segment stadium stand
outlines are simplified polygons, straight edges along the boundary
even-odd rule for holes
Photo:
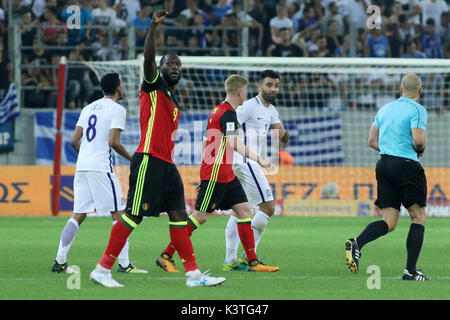
[[[397,1],[363,0],[249,0],[68,0],[11,0],[11,13],[8,12],[8,0],[2,0],[0,6],[0,80],[3,90],[15,75],[20,74],[21,80],[20,90],[22,105],[26,108],[54,107],[56,99],[56,70],[58,58],[63,55],[67,56],[69,61],[96,61],[133,59],[142,51],[143,39],[154,8],[165,8],[170,14],[159,37],[159,55],[172,50],[180,55],[239,56],[244,55],[259,56],[364,57],[446,58],[450,57],[450,28],[447,2],[443,0],[401,0]],[[98,82],[87,68],[71,68],[68,75],[68,91],[65,108],[78,109],[98,96]],[[13,58],[16,54],[9,44],[8,33],[13,24],[17,24],[20,32],[21,73],[13,72]],[[381,29],[370,30],[366,28],[367,6],[374,4],[381,8]],[[71,9],[73,5],[80,7],[80,29],[70,29]],[[252,35],[246,37],[243,31],[247,27]]]

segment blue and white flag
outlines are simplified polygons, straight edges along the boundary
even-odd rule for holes
[[[306,118],[302,118],[283,121],[283,124],[290,136],[290,140],[286,150],[291,153],[295,160],[295,165],[310,166],[331,166],[344,162],[343,142],[342,121],[340,115],[336,114],[331,116],[321,116]]]
[[[56,129],[56,111],[50,112],[36,112],[35,117],[35,127],[36,165],[53,165]],[[62,119],[62,128],[61,126],[62,139],[61,165],[76,165],[77,155],[70,142],[74,132],[77,122],[79,118],[80,112],[63,112]],[[128,151],[133,154],[137,147],[139,142],[140,136],[139,120],[135,118],[126,119],[125,130],[121,137],[121,142]],[[130,162],[113,151],[112,152],[113,165],[129,165]]]
[[[286,150],[291,153],[295,160],[295,165],[308,166],[332,166],[344,162],[342,118],[337,114],[305,118],[296,118],[283,121],[283,125],[289,131],[290,140]],[[175,147],[173,158],[176,165],[201,165],[201,142],[207,125],[208,113],[186,114],[180,118],[179,128],[174,137]],[[54,155],[56,112],[37,112],[35,118],[36,160],[36,165],[53,165]],[[76,165],[77,154],[70,143],[80,112],[63,112],[62,133],[63,139],[61,165]],[[135,118],[127,118],[124,131],[121,136],[121,142],[132,155],[137,148],[140,138],[139,120]],[[113,165],[129,165],[129,161],[113,152]],[[268,147],[270,147],[270,138],[268,138]]]
[[[0,124],[3,124],[10,120],[15,118],[16,117],[20,114],[20,107],[18,103],[16,87],[12,82],[9,87],[8,91],[5,97],[1,103],[0,104]]]
[[[53,165],[55,144],[56,126],[56,111],[50,112],[36,112],[35,117],[35,126],[34,131],[35,135],[36,155],[36,165]],[[62,121],[62,140],[61,165],[76,165],[77,154],[70,142],[72,136],[79,117],[79,112],[63,112]]]
[[[184,115],[180,118],[177,132],[174,140],[175,144],[173,158],[174,163],[177,165],[201,165],[202,161],[202,146],[203,136],[207,127],[207,121],[210,115],[205,113],[203,114],[190,114]]]
[[[179,121],[179,125],[177,130],[172,137],[175,145],[174,149],[173,160],[176,165],[201,165],[202,145],[203,134],[206,129],[208,114],[186,114],[181,117]],[[126,120],[125,129],[121,136],[121,141],[125,148],[126,148],[132,155],[137,148],[140,140],[140,126],[138,118],[127,118]],[[114,158],[114,165],[129,165],[129,161],[115,154]]]

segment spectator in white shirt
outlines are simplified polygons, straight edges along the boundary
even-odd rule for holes
[[[342,14],[344,17],[344,21],[347,26],[354,25],[358,29],[363,28],[361,29],[366,29],[366,21],[368,16],[366,12],[367,8],[367,0],[342,0],[343,7]]]
[[[336,34],[339,36],[344,36],[345,30],[344,20],[343,16],[339,13],[339,8],[338,4],[334,1],[330,2],[329,1],[328,9],[328,13],[322,20],[321,26],[322,30],[326,30],[326,28],[330,20],[332,20],[336,21],[337,25]]]
[[[445,0],[422,0],[420,4],[422,11],[422,25],[425,26],[426,22],[429,18],[433,18],[436,26],[440,26],[441,14],[444,12],[448,12],[449,8]]]
[[[46,6],[46,0],[22,0],[22,5],[30,8],[33,14],[36,18],[40,18],[44,13]]]
[[[294,31],[293,24],[292,20],[287,17],[287,8],[285,4],[281,3],[276,6],[276,10],[277,14],[275,17],[270,20],[271,33],[271,37],[273,42],[278,44],[281,41],[280,36],[280,30],[283,29],[289,29],[293,35]]]
[[[183,15],[188,19],[188,20],[194,17],[196,13],[200,12],[203,16],[207,15],[198,7],[198,0],[186,0],[186,9],[185,9],[179,13]]]
[[[421,10],[420,1],[421,0],[396,0],[401,3],[403,12],[406,16],[408,18],[409,22],[415,25],[420,25]]]
[[[416,34],[414,26],[409,21],[409,20],[405,14],[403,14],[399,16],[399,31],[402,42],[405,41],[405,40],[408,35],[415,36]]]
[[[448,12],[444,12],[441,16],[441,23],[438,29],[438,32],[441,38],[441,42],[445,49],[445,44],[450,43],[450,27],[449,14]]]
[[[117,17],[123,20],[129,25],[130,25],[133,20],[137,15],[137,14],[141,9],[140,1],[138,0],[115,0],[114,8],[116,11]]]
[[[96,8],[92,10],[91,14],[92,16],[94,26],[95,25],[114,26],[115,24],[116,16],[116,12],[111,8],[107,6],[106,1],[107,0],[94,0],[94,4]]]

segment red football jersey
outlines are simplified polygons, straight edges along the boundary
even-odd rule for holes
[[[158,71],[158,74],[153,82],[143,81],[140,92],[140,120],[141,136],[139,145],[135,152],[149,154],[166,162],[173,163],[172,159],[174,148],[174,140],[173,133],[177,130],[180,116],[179,107],[178,103],[172,94],[170,90]]]
[[[235,135],[239,125],[235,110],[229,103],[225,101],[214,108],[208,120],[207,131],[207,141],[203,156],[200,172],[200,176],[201,180],[210,180],[221,183],[227,183],[231,181],[236,177],[232,169],[234,151],[227,142],[227,136]]]

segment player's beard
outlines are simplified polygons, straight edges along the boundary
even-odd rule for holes
[[[261,92],[263,99],[268,102],[271,103],[276,100],[277,95],[271,95],[266,92],[262,89]]]
[[[122,91],[118,91],[118,101],[122,100],[123,98],[123,92]]]
[[[164,73],[163,71],[163,76],[166,83],[170,86],[175,86],[179,81],[181,77],[181,75],[180,73],[176,79],[174,79],[170,76],[169,72],[165,71]]]

